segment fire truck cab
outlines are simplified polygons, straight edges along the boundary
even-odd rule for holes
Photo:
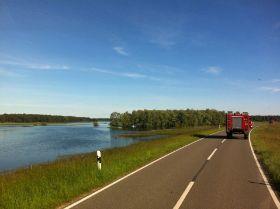
[[[232,135],[237,133],[238,134],[244,134],[244,139],[247,139],[250,131],[253,125],[250,118],[249,114],[246,112],[241,113],[237,112],[234,113],[230,111],[226,114],[226,126],[227,138],[232,138]]]

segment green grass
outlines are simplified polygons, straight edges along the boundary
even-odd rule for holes
[[[32,125],[37,122],[0,122],[0,125]]]
[[[168,136],[179,135],[188,134],[192,133],[196,131],[197,132],[207,129],[207,126],[203,127],[203,126],[201,127],[186,128],[170,129],[164,129],[145,131],[136,131],[132,133],[121,134],[116,136],[117,137],[126,138],[141,137],[145,137],[159,135]]]
[[[265,169],[268,173],[271,178],[271,180],[277,191],[280,192],[280,123],[269,124],[267,123],[262,123],[262,124],[252,131],[251,137],[253,146],[258,158]]]
[[[53,123],[39,122],[0,122],[0,126],[3,125],[11,125],[26,126],[44,126],[50,124],[55,124],[57,123]]]
[[[55,208],[80,196],[88,193],[99,188],[128,173],[161,156],[198,139],[194,134],[209,134],[219,130],[216,128],[204,127],[203,129],[197,128],[189,129],[182,132],[178,131],[179,134],[162,139],[145,141],[134,144],[124,148],[118,148],[102,151],[102,172],[97,170],[95,153],[86,154],[73,156],[66,159],[61,159],[48,164],[37,165],[30,169],[22,169],[15,172],[0,175],[0,209],[36,209]]]
[[[74,123],[72,124],[77,123],[93,123],[90,121],[86,121],[82,122],[56,122],[58,123],[52,122],[0,122],[0,126],[3,125],[11,125],[28,126],[42,126],[51,125],[55,125],[60,126],[58,125],[63,125],[67,124],[68,125]]]

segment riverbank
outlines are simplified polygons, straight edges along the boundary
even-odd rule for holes
[[[25,126],[39,126],[56,125],[58,126],[61,125],[73,124],[82,123],[80,124],[85,123],[90,123],[94,124],[93,123],[92,121],[84,121],[82,122],[56,122],[58,123],[52,122],[0,122],[0,126],[3,125],[8,125]]]
[[[280,193],[280,151],[279,153],[280,147],[280,122],[272,124],[264,123],[261,124],[251,133],[252,143],[255,151],[260,162],[270,177],[270,179],[275,188],[278,192],[279,195]]]
[[[12,173],[0,175],[0,208],[3,209],[39,209],[56,208],[65,203],[99,188],[128,173],[161,156],[198,139],[195,135],[206,135],[217,131],[217,128],[205,127],[202,129],[194,128],[185,130],[185,134],[177,134],[161,139],[145,141],[122,148],[109,149],[102,152],[102,172],[98,171],[96,165],[96,157],[95,153],[76,155],[68,158],[55,161],[48,164],[38,165],[33,166],[32,169],[22,169]],[[165,130],[161,131],[166,133]]]
[[[12,125],[10,126],[26,126],[30,127],[35,126],[45,126],[49,125],[52,123],[41,122],[2,122],[1,124],[0,122],[0,127],[1,125],[3,126],[7,125],[6,126]],[[52,124],[56,124],[57,123],[53,123]]]
[[[130,133],[122,134],[116,136],[116,137],[125,138],[134,138],[141,137],[158,136],[165,136],[169,137],[171,136],[178,135],[189,134],[196,131],[202,131],[208,128],[207,126],[198,126],[200,127],[187,128],[169,129],[158,130],[140,131],[134,131]]]

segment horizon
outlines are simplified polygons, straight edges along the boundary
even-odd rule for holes
[[[12,114],[19,115],[23,114],[28,115],[42,115],[55,116],[72,117],[81,117],[93,119],[110,119],[110,115],[109,117],[95,117],[85,116],[63,115],[48,114],[32,113],[0,113],[0,115],[9,114],[7,115]],[[280,115],[268,115],[254,114],[250,114],[249,112],[249,116],[280,116]],[[167,110],[176,110],[180,111],[183,110],[187,110],[185,109],[160,109],[164,111]],[[200,111],[207,110],[205,109],[190,109],[188,110]],[[221,110],[219,110],[208,108],[207,109],[219,111],[227,113],[227,111]],[[144,110],[159,110],[157,109],[141,109]],[[132,111],[126,111],[124,112],[132,113]],[[233,113],[237,112],[241,112],[239,111],[232,111]],[[120,113],[125,113],[123,112],[117,112]],[[137,111],[136,109],[135,111]]]
[[[101,118],[109,118],[112,112],[129,112],[140,109],[196,109],[215,109],[221,111],[234,111],[247,112],[251,115],[280,115],[280,2],[271,0],[265,1],[246,1],[224,2],[216,0],[210,2],[198,1],[152,1],[114,2],[83,1],[79,2],[60,1],[52,4],[47,1],[31,1],[24,3],[18,0],[3,0],[0,4],[0,114],[41,114]]]

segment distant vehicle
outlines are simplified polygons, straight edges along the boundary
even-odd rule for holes
[[[247,112],[243,112],[242,114],[238,112],[234,113],[230,111],[226,114],[226,126],[227,138],[232,138],[232,135],[236,133],[240,134],[244,134],[244,139],[247,139],[250,131],[252,129],[253,125],[253,123],[252,123],[249,115]]]

